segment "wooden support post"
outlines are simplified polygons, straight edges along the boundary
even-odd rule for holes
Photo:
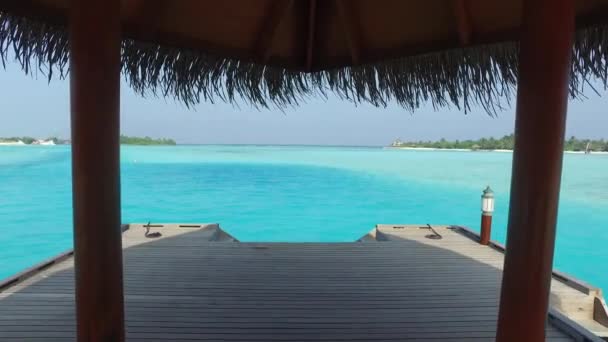
[[[491,233],[492,215],[482,214],[481,217],[480,243],[480,244],[484,245],[488,245],[490,240],[491,240]]]
[[[497,335],[497,341],[544,341],[550,288],[562,163],[574,27],[574,0],[528,0],[523,2],[523,19],[521,39],[513,163],[508,231]]]
[[[121,34],[119,11],[121,0],[72,0],[70,18],[70,72],[73,198],[77,332],[78,341],[125,341],[124,325],[120,197],[119,143],[120,71],[120,56]]]

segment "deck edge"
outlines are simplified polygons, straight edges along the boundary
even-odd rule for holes
[[[607,326],[608,328],[608,308],[605,301],[603,297],[597,295],[594,299],[594,306],[593,319],[602,325]]]
[[[170,223],[165,222],[151,223],[152,222],[145,223],[131,222],[125,226],[138,226],[156,228],[188,229],[205,229],[212,228],[214,231],[209,241],[216,242],[241,242],[236,237],[223,228],[221,226],[219,223]]]
[[[552,275],[555,279],[575,289],[588,295],[593,295],[600,296],[602,292],[601,289],[573,276],[558,270],[553,270]],[[469,228],[461,226],[454,225],[450,227],[451,229],[458,232],[476,242],[480,242],[480,238],[479,234]],[[504,254],[507,248],[502,244],[491,239],[488,246]]]
[[[33,265],[24,270],[0,280],[0,293],[1,293],[12,287],[21,283],[26,280],[31,278],[41,272],[48,269],[52,266],[69,258],[74,255],[74,249],[72,248],[64,251],[58,254]],[[121,224],[121,233],[123,233],[129,229],[129,224]]]
[[[558,329],[564,333],[572,337],[577,341],[586,342],[605,342],[605,340],[598,336],[597,336],[576,322],[557,310],[549,307],[548,317],[548,321],[552,324]]]
[[[10,288],[34,276],[40,272],[45,270],[58,263],[72,257],[74,253],[73,249],[69,249],[59,254],[34,265],[16,274],[2,280],[0,280],[0,293],[5,291]]]
[[[377,226],[371,230],[360,238],[355,241],[357,242],[377,242],[377,237],[378,231]]]
[[[588,283],[566,273],[556,270],[552,270],[552,278],[570,287],[587,295],[594,297],[593,312],[593,319],[599,324],[608,327],[608,310],[606,307],[601,288],[596,287]],[[553,317],[556,321],[560,321],[562,326],[568,326],[568,329],[561,330],[574,330],[577,334],[575,337],[579,338],[584,337],[583,341],[604,341],[602,338],[598,337],[590,331],[577,323],[573,320],[555,310],[550,308],[549,317]],[[480,242],[480,235],[474,231],[467,227],[459,226],[450,226],[451,229],[476,242]],[[506,249],[505,245],[492,240],[489,243],[489,247],[494,249],[501,253],[505,253]],[[596,338],[589,340],[587,336],[580,336],[581,331]]]

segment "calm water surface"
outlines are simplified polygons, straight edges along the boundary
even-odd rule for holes
[[[375,148],[288,147],[272,146],[177,146],[173,147],[122,147],[123,222],[219,222],[223,228],[243,241],[354,241],[373,228],[376,223],[457,224],[479,229],[481,191],[488,183],[495,190],[497,199],[492,238],[504,242],[512,155],[508,153],[386,150]],[[0,278],[8,276],[72,246],[71,217],[70,151],[68,146],[38,147],[0,147]],[[564,162],[563,187],[561,195],[555,267],[608,290],[608,155],[580,155],[566,154]]]

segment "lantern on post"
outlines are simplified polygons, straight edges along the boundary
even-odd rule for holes
[[[483,192],[481,198],[481,208],[482,212],[481,221],[481,225],[480,244],[484,245],[488,245],[490,240],[491,230],[492,215],[494,210],[494,193],[488,185]]]

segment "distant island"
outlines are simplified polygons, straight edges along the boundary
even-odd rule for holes
[[[70,143],[71,141],[55,137],[51,137],[44,139],[39,139],[27,136],[22,137],[0,137],[0,145],[65,145]]]
[[[120,144],[125,145],[146,145],[144,146],[153,145],[176,145],[176,143],[173,139],[163,138],[156,139],[147,136],[143,137],[134,137],[122,135],[120,137]]]
[[[68,140],[55,137],[50,137],[45,139],[41,139],[25,136],[23,137],[0,137],[0,145],[10,145],[14,146],[25,145],[68,145],[72,142]],[[120,145],[142,145],[146,146],[151,145],[176,145],[176,143],[173,139],[161,138],[157,139],[146,136],[144,137],[136,137],[120,135]]]
[[[468,150],[513,150],[514,144],[514,135],[510,134],[498,139],[494,138],[483,138],[476,140],[459,140],[449,141],[443,138],[437,141],[403,141],[399,139],[395,140],[389,147],[396,148],[418,148],[441,149]],[[579,139],[573,136],[566,140],[564,146],[564,151],[583,152],[608,152],[608,140]]]

